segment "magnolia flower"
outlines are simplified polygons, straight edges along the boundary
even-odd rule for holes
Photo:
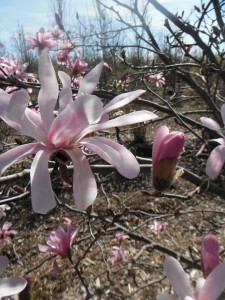
[[[46,48],[47,48],[50,50],[52,50],[55,45],[55,41],[50,33],[45,33],[45,29],[40,27],[39,32],[36,33],[36,38],[32,37],[33,36],[27,35],[25,36],[26,40],[31,41],[29,42],[33,43],[27,46],[27,50],[34,50],[36,47],[38,50],[38,55],[41,55],[42,51]]]
[[[167,126],[162,126],[157,129],[153,141],[152,157],[153,169],[153,185],[157,190],[162,191],[166,189],[171,185],[178,175],[178,174],[175,170],[178,158],[183,148],[184,144],[184,134],[180,132],[176,131],[169,133],[169,130]]]
[[[163,73],[154,73],[156,74],[149,75],[149,77],[151,80],[155,82],[157,88],[158,87],[163,87],[161,86],[165,85],[165,76],[164,78]]]
[[[64,32],[58,28],[58,26],[53,27],[55,28],[51,28],[47,29],[47,32],[50,33],[50,34],[53,39],[54,40],[56,41],[63,40],[64,34]]]
[[[152,225],[151,223],[148,227],[150,228],[150,233],[157,234],[164,231],[166,228],[168,224],[167,223],[163,223],[159,221],[155,220],[154,221]]]
[[[156,300],[174,300],[178,299],[183,300],[217,300],[222,293],[225,287],[225,262],[218,265],[208,276],[205,281],[202,277],[198,280],[195,294],[193,291],[187,275],[180,264],[174,257],[168,256],[164,262],[164,271],[172,286],[175,293],[177,297],[170,295],[166,293],[158,293]]]
[[[72,60],[72,58],[71,58],[66,62],[69,62],[65,65],[69,68],[70,68],[74,76],[75,75],[79,74],[83,75],[89,72],[91,70],[88,67],[88,65],[84,60],[77,58],[74,63]]]
[[[120,242],[121,242],[129,238],[130,237],[123,232],[118,232],[116,235],[117,240]]]
[[[9,229],[12,225],[12,223],[10,222],[5,222],[3,226],[2,225],[2,229],[0,229],[0,246],[7,245],[5,244],[10,244],[11,242],[11,237],[12,237],[17,234],[17,231],[13,230],[9,230]]]
[[[210,274],[210,272],[218,266],[220,262],[219,259],[219,242],[216,236],[212,234],[209,234],[205,236],[202,241],[201,252],[201,267],[203,274],[205,278]]]
[[[16,276],[12,276],[12,277],[0,279],[0,299],[3,297],[8,297],[19,293],[26,287],[27,283],[27,281],[23,278]],[[2,275],[6,268],[9,262],[8,258],[5,256],[0,256],[0,276]]]
[[[71,261],[71,248],[74,241],[76,239],[79,232],[79,228],[74,232],[72,232],[72,226],[71,221],[68,217],[63,219],[67,222],[67,230],[63,229],[65,228],[60,227],[56,230],[50,232],[49,237],[47,240],[47,245],[49,246],[38,244],[39,251],[44,253],[47,252],[54,254],[61,257],[62,258],[69,258]],[[58,265],[56,259],[55,259],[53,263],[53,269],[56,274],[58,271]]]
[[[127,251],[125,251],[120,247],[116,247],[115,245],[112,250],[113,257],[112,255],[111,261],[113,265],[118,265],[123,262],[126,261]]]
[[[206,173],[209,177],[213,178],[217,177],[220,173],[224,164],[225,160],[225,137],[221,131],[220,126],[217,122],[210,118],[206,117],[201,117],[200,119],[203,125],[212,130],[216,131],[221,137],[222,138],[212,139],[208,141],[213,141],[218,143],[219,145],[215,148],[214,148],[209,157],[206,164]],[[223,120],[224,126],[225,124],[225,104],[223,104],[221,108],[221,115]],[[204,144],[198,154],[201,153],[205,146],[205,144]]]
[[[79,210],[84,210],[93,203],[97,195],[97,187],[95,179],[83,149],[87,149],[98,154],[102,158],[117,169],[119,173],[130,179],[136,177],[140,170],[139,164],[133,154],[123,146],[109,139],[97,136],[93,136],[94,132],[116,127],[133,124],[152,119],[158,116],[148,111],[138,111],[109,120],[109,114],[112,110],[117,109],[129,103],[141,95],[145,91],[139,90],[118,95],[103,107],[103,103],[98,97],[91,94],[97,86],[103,65],[103,63],[99,64],[85,76],[80,85],[76,100],[73,102],[70,77],[64,72],[59,72],[59,76],[64,86],[59,94],[57,80],[52,63],[46,49],[42,54],[39,61],[39,76],[41,87],[38,98],[39,113],[27,107],[30,100],[27,91],[22,89],[11,95],[0,89],[0,116],[7,124],[23,134],[35,138],[35,142],[18,146],[0,155],[0,174],[11,165],[31,155],[35,154],[30,170],[31,184],[31,194],[33,210],[38,213],[44,214],[55,207],[56,203],[48,169],[48,160],[53,153],[63,153],[71,159],[74,165],[73,182],[73,192],[76,205]],[[54,117],[54,109],[59,96],[59,106],[58,115]]]
[[[32,73],[27,73],[26,70],[27,66],[28,68],[28,63],[23,63],[17,59],[15,55],[13,55],[11,59],[10,59],[6,57],[0,57],[0,66],[4,71],[4,73],[0,71],[0,76],[4,78],[6,73],[8,76],[12,76],[18,80],[35,82],[36,80],[36,78],[34,74]]]

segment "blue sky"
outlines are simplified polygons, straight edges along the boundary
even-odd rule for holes
[[[32,1],[28,0],[0,0],[1,7],[0,22],[0,41],[9,45],[12,34],[14,32],[18,29],[18,24],[24,26],[25,33],[30,34],[34,34],[41,27],[50,27],[54,19],[52,16],[50,8],[53,0]],[[95,9],[93,0],[67,0],[67,4],[69,8],[68,12],[70,18],[75,17],[76,11],[78,11],[80,16],[89,14],[93,14]],[[201,1],[199,0],[183,0],[181,3],[181,0],[159,0],[159,2],[165,5],[167,9],[171,10],[173,12],[185,10],[188,13],[193,6],[194,5],[200,5]],[[152,8],[151,18],[152,16],[154,26],[159,28],[163,26],[164,18],[163,16],[153,9]],[[104,0],[103,3],[107,4],[112,5],[112,0]],[[128,3],[127,0],[121,0],[125,2],[123,3]]]

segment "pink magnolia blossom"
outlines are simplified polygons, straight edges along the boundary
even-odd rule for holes
[[[219,259],[219,242],[216,236],[212,234],[209,234],[205,236],[202,241],[201,252],[201,266],[203,274],[205,278],[210,274],[210,272],[218,266],[220,262]]]
[[[175,170],[178,158],[183,148],[184,144],[184,134],[178,131],[174,131],[170,132],[167,126],[162,126],[157,129],[153,141],[152,157],[153,169],[153,185],[157,190],[162,191],[169,187],[172,183],[176,177],[176,172]]]
[[[10,244],[11,242],[11,237],[12,237],[17,234],[17,231],[13,230],[9,230],[9,229],[12,225],[12,223],[10,222],[5,222],[2,227],[2,229],[0,229],[0,246],[7,245],[5,244]]]
[[[156,74],[149,75],[149,77],[154,83],[155,81],[156,87],[163,87],[161,86],[165,85],[165,76],[164,78],[163,73],[154,73]]]
[[[47,245],[49,246],[38,244],[39,251],[43,252],[44,253],[48,252],[56,255],[59,256],[64,259],[65,258],[69,258],[71,261],[71,248],[73,243],[77,237],[77,236],[79,232],[79,228],[74,232],[72,232],[72,223],[70,219],[68,218],[64,218],[67,224],[67,229],[65,230],[64,228],[60,227],[56,230],[50,232],[49,237],[47,240]],[[54,272],[58,273],[58,265],[56,259],[55,259],[53,263],[53,268]]]
[[[60,50],[56,58],[57,63],[60,64],[68,66],[69,65],[72,58],[71,59],[70,53],[74,51],[76,43],[76,41],[72,42],[68,41],[66,43],[62,43],[60,46]]]
[[[0,57],[0,65],[1,67],[4,71],[4,73],[0,71],[0,77],[5,77],[5,72],[8,76],[12,76],[19,80],[21,80],[27,82],[33,82],[37,81],[36,78],[36,76],[32,73],[27,73],[26,70],[27,66],[28,68],[28,64],[27,63],[23,63],[17,59],[15,55],[13,55],[11,59],[10,59],[6,57]]]
[[[159,293],[156,298],[158,300],[174,300],[178,299],[183,300],[217,300],[223,292],[225,288],[225,262],[220,264],[210,273],[206,279],[200,278],[198,280],[195,294],[193,291],[187,275],[183,269],[181,265],[174,257],[168,256],[164,262],[164,271],[172,286],[175,293],[178,296],[176,297],[166,293]]]
[[[31,43],[31,44],[27,46],[27,50],[34,50],[36,47],[40,56],[42,52],[45,48],[49,48],[47,49],[51,50],[53,49],[55,45],[55,41],[50,33],[45,33],[45,29],[40,27],[39,32],[36,33],[36,38],[32,37],[33,36],[27,35],[25,36],[26,40],[30,41]]]
[[[50,33],[51,36],[53,40],[58,41],[63,40],[64,34],[64,32],[58,28],[58,26],[53,27],[55,28],[51,28],[47,29],[47,32]]]
[[[201,117],[200,119],[203,125],[212,130],[216,131],[221,137],[222,138],[212,139],[208,142],[212,141],[217,142],[219,145],[213,149],[213,150],[210,154],[206,164],[206,173],[209,177],[213,178],[217,177],[220,173],[224,164],[225,160],[225,137],[221,131],[220,126],[217,122],[210,118],[206,117]],[[223,104],[221,108],[221,113],[224,125],[225,123],[225,104]],[[199,154],[204,149],[205,145],[205,143],[201,148],[201,150],[197,153]]]
[[[112,255],[111,261],[113,265],[118,264],[119,264],[126,261],[127,251],[124,251],[121,247],[117,247],[115,246],[112,251],[113,257]]]
[[[130,237],[123,232],[118,232],[116,235],[117,240],[120,242],[121,242],[129,238]]]
[[[123,146],[109,139],[98,136],[93,136],[94,132],[116,127],[128,125],[158,118],[155,114],[148,111],[137,111],[109,120],[109,114],[112,110],[117,109],[129,103],[144,93],[143,89],[118,95],[103,107],[103,103],[98,97],[91,94],[97,86],[103,65],[103,63],[99,64],[85,76],[81,83],[76,100],[72,101],[71,80],[67,74],[61,71],[59,76],[64,86],[59,94],[57,80],[52,63],[46,49],[42,54],[39,61],[39,76],[41,87],[38,98],[40,113],[34,111],[26,106],[30,100],[27,91],[22,89],[16,92],[11,96],[4,91],[0,89],[0,116],[7,124],[23,134],[35,138],[35,142],[18,146],[0,155],[0,174],[14,163],[22,160],[31,155],[35,154],[30,170],[31,184],[31,194],[33,210],[38,213],[44,214],[56,206],[54,193],[52,189],[48,166],[48,161],[51,155],[56,152],[64,152],[72,161],[74,166],[73,181],[73,191],[76,205],[79,210],[84,210],[93,203],[97,195],[97,187],[95,179],[84,152],[84,148],[96,153],[102,158],[117,169],[119,173],[130,179],[136,177],[140,170],[139,164],[133,154]],[[59,106],[58,115],[54,117],[54,109],[59,95]]]
[[[70,60],[69,58],[68,64],[65,65],[69,68],[70,68],[74,76],[75,75],[79,75],[77,74],[84,75],[90,71],[90,68],[89,70],[88,65],[84,60],[77,58],[74,63],[71,58]]]
[[[22,278],[18,276],[12,276],[12,277],[0,279],[0,299],[2,299],[2,297],[7,297],[20,293],[26,287],[27,283],[26,279]],[[8,258],[5,256],[0,256],[0,276],[3,274],[9,262]]]
[[[148,227],[150,228],[150,233],[157,234],[164,231],[166,228],[168,224],[167,223],[163,223],[159,221],[155,220],[154,221],[152,225],[151,223]]]

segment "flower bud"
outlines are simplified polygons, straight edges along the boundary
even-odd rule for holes
[[[178,158],[183,148],[184,144],[184,134],[180,132],[176,131],[170,133],[167,126],[161,126],[156,132],[153,141],[153,151],[152,155],[153,169],[153,185],[157,191],[163,191],[170,187],[170,186],[179,175],[180,171],[176,172],[176,166]]]

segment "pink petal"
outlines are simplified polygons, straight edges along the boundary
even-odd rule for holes
[[[167,126],[163,125],[165,126],[161,126],[156,130],[153,141],[152,155],[152,159],[155,163],[156,160],[156,157],[159,152],[159,148],[164,137],[168,134],[169,134],[169,130]]]
[[[179,262],[174,258],[170,256],[167,256],[164,263],[164,271],[172,286],[177,296],[178,296],[182,299],[185,299],[186,296],[192,297],[195,300],[192,289],[187,276]]]
[[[85,128],[90,124],[94,122],[101,115],[103,104],[99,98],[93,95],[89,95],[87,96],[81,96],[77,99],[68,105],[55,119],[50,129],[49,134],[49,139],[54,145],[58,147],[62,145],[62,147],[67,143],[69,144],[71,138],[75,137]]]
[[[0,276],[3,274],[8,265],[9,261],[7,257],[8,256],[0,256]]]
[[[83,211],[95,201],[97,194],[97,187],[94,175],[93,174],[89,164],[86,158],[80,149],[74,149],[72,150],[66,150],[67,154],[69,155],[73,162],[74,167],[73,182],[73,190],[75,202],[78,210]]]
[[[101,62],[90,71],[82,80],[79,88],[77,97],[79,97],[83,95],[90,95],[95,89],[99,81],[101,74],[103,68],[104,62]]]
[[[210,118],[206,117],[201,117],[200,119],[203,125],[212,130],[219,131],[220,131],[220,126],[217,122]]]
[[[225,147],[221,145],[219,145],[212,151],[207,161],[206,166],[206,173],[209,177],[213,178],[217,177],[220,173],[225,161]]]
[[[21,124],[25,110],[30,100],[30,98],[28,93],[26,90],[22,89],[22,90],[17,91],[12,95],[8,108],[8,114],[7,112],[8,117],[16,123]]]
[[[207,277],[210,272],[220,263],[219,258],[219,242],[216,236],[212,234],[209,234],[205,236],[202,241],[201,252],[201,265],[204,276],[205,277]]]
[[[7,113],[9,105],[11,98],[11,96],[7,93],[4,90],[0,89],[0,100],[1,98],[0,105],[0,116],[7,124],[13,128],[18,131],[20,130],[20,125],[17,123],[16,123],[9,118],[8,117]]]
[[[79,139],[81,139],[88,134],[92,133],[93,132],[100,131],[105,129],[129,125],[139,123],[144,121],[148,121],[153,119],[158,118],[158,116],[151,112],[143,110],[144,111],[137,111],[121,116],[99,124],[92,125],[83,130],[80,134],[78,138]]]
[[[122,94],[119,95],[114,98],[106,105],[105,106],[103,110],[103,114],[109,113],[111,111],[119,108],[122,107],[131,102],[137,98],[141,95],[147,91],[144,90],[137,90],[135,91]]]
[[[26,286],[27,285],[27,281],[23,278],[16,276],[12,276],[14,277],[5,278],[0,280],[0,297],[5,297],[17,294],[21,292]]]
[[[23,117],[23,119],[21,123],[21,133],[28,136],[32,137],[39,142],[46,145],[50,145],[49,144],[46,131],[43,125],[40,114],[39,114],[32,110],[28,108],[26,108],[25,113]]]
[[[54,69],[50,58],[48,54],[48,51],[46,47],[42,52],[41,56],[40,57],[38,67],[39,79],[41,84],[41,88],[38,97],[38,102],[40,110],[42,120],[46,130],[47,132],[50,127],[54,119],[54,117],[53,113],[56,103],[58,96],[58,84]]]
[[[82,140],[81,144],[82,144],[89,149],[96,153],[106,161],[117,169],[120,174],[130,179],[134,178],[138,175],[140,171],[140,167],[136,159],[132,153],[123,146],[111,140],[99,137],[89,137],[91,138],[86,138]]]
[[[225,127],[225,104],[223,104],[221,108],[221,114],[223,121]]]
[[[161,140],[161,143],[159,147],[158,152],[154,158],[154,164],[166,158],[178,158],[183,148],[184,144],[184,134],[180,132],[176,131],[169,133]]]
[[[73,101],[72,96],[71,83],[71,79],[69,75],[64,72],[60,71],[59,70],[58,74],[63,86],[62,90],[60,91],[59,98],[59,113],[63,111],[67,106],[69,104]]]
[[[42,146],[38,143],[33,143],[29,144],[25,144],[20,146],[18,146],[0,155],[0,174],[4,172],[4,170],[8,168],[12,164],[22,160],[23,159],[31,155],[36,153]]]
[[[58,264],[56,260],[56,258],[53,262],[53,271],[56,275],[59,271],[59,269]]]
[[[225,262],[219,264],[209,275],[206,280],[205,283],[199,293],[198,300],[217,300],[224,290],[225,288],[225,279],[224,281],[225,275]]]
[[[56,206],[56,203],[54,193],[52,189],[50,175],[48,169],[48,162],[49,158],[53,151],[51,149],[43,151],[43,150],[38,151],[32,163],[30,171],[31,185],[31,193],[32,205],[34,212],[41,214],[45,214]]]
[[[166,293],[159,293],[156,298],[156,300],[177,300],[177,297],[172,296]],[[186,299],[187,298],[183,299],[186,300]]]
[[[51,252],[51,250],[52,248],[48,246],[44,245],[38,244],[38,247],[39,251],[44,253],[47,252]]]

